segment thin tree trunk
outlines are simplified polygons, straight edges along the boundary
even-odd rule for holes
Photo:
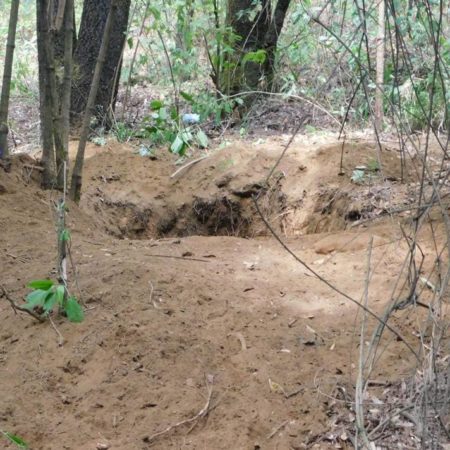
[[[48,69],[45,32],[47,32],[48,16],[47,17],[48,5],[48,0],[37,0],[36,5],[38,62],[39,70],[40,115],[40,122],[42,146],[42,155],[41,162],[43,169],[41,185],[45,189],[51,188],[54,184],[55,180],[55,156],[52,125],[52,107],[50,99],[50,95],[48,75]]]
[[[73,73],[73,43],[74,7],[74,0],[66,0],[64,20],[64,29],[65,33],[64,40],[64,75],[61,92],[62,92],[60,115],[60,126],[63,148],[63,153],[60,158],[63,162],[62,179],[57,181],[59,185],[61,180],[64,189],[64,180],[67,179],[68,161],[69,138],[70,122],[70,106],[71,96],[70,92],[71,88]]]
[[[5,158],[9,156],[8,141],[7,141],[9,129],[8,126],[8,117],[10,93],[13,59],[15,47],[15,40],[17,24],[18,20],[19,0],[11,0],[11,6],[9,24],[4,70],[1,96],[0,103],[0,158]]]
[[[378,29],[376,59],[376,80],[375,103],[374,110],[375,126],[378,133],[382,131],[383,126],[384,114],[383,102],[384,92],[383,86],[384,82],[385,49],[385,0],[380,0],[378,7]]]
[[[55,31],[51,24],[51,16],[52,12],[47,3],[47,8],[44,13],[44,46],[46,70],[46,86],[45,93],[51,106],[51,128],[53,137],[55,158],[56,162],[56,187],[63,190],[64,178],[64,145],[60,119],[61,99],[59,93],[56,71],[55,49],[54,46]]]
[[[78,202],[81,196],[82,176],[85,149],[88,137],[91,118],[94,111],[102,70],[106,59],[114,18],[118,8],[118,4],[120,0],[112,0],[112,1],[104,31],[101,45],[90,90],[83,122],[75,164],[72,176],[70,194],[71,199]]]

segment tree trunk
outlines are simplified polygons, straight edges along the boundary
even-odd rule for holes
[[[111,4],[111,0],[84,0],[84,4],[77,44],[74,56],[74,76],[71,97],[72,125],[79,125],[83,112],[85,111],[96,65],[96,61],[99,54],[102,38]],[[108,127],[111,125],[111,116],[116,101],[122,54],[126,36],[131,0],[118,0],[117,9],[113,25],[113,30],[107,50],[105,62],[101,75],[98,92],[95,102],[95,115],[98,121]]]
[[[278,0],[273,14],[271,0],[259,0],[260,8],[253,19],[251,13],[256,6],[253,0],[228,0],[227,24],[239,38],[231,43],[234,48],[235,52],[224,64],[221,79],[222,91],[230,95],[234,95],[246,90],[258,90],[261,84],[263,88],[271,87],[273,82],[275,53],[279,37],[290,2],[290,0]],[[264,61],[258,61],[249,56],[257,51],[262,51]]]
[[[115,20],[115,16],[119,10],[119,6],[123,0],[112,0],[104,30],[103,36],[98,56],[87,102],[86,110],[83,121],[75,164],[72,176],[70,194],[71,199],[78,202],[81,196],[82,176],[85,149],[88,137],[91,118],[94,112],[98,92],[102,73],[110,46],[110,38],[112,34],[112,30]]]
[[[52,0],[37,0],[38,50],[41,112],[41,128],[43,140],[43,155],[42,160],[43,170],[42,187],[47,188],[56,187],[60,190],[64,189],[69,133],[67,119],[70,114],[70,91],[72,74],[73,38],[73,0],[58,0],[56,9],[52,9]],[[62,58],[56,58],[55,54],[61,50],[58,50],[60,38],[63,38],[64,51]],[[56,165],[56,178],[55,175],[55,163]],[[57,74],[62,73],[58,78]]]
[[[15,40],[18,18],[19,0],[12,0],[11,5],[7,43],[1,95],[0,102],[0,159],[3,159],[9,156],[8,141],[8,134],[9,130],[8,125],[8,117],[9,107],[10,91],[12,71],[13,59],[15,47]]]
[[[374,112],[375,126],[378,133],[382,131],[383,126],[384,112],[383,103],[384,91],[383,86],[384,82],[385,50],[385,0],[380,0],[378,7],[378,32],[376,48],[376,82],[375,101]]]
[[[52,123],[52,107],[50,99],[51,95],[49,88],[46,42],[45,34],[47,33],[48,17],[46,13],[48,10],[48,0],[36,0],[37,36],[38,60],[39,76],[40,108],[40,121],[42,148],[42,154],[41,163],[43,168],[42,179],[41,183],[43,188],[47,189],[52,187],[55,181],[55,156]]]
[[[266,59],[264,65],[264,70],[266,78],[267,87],[271,90],[273,87],[273,82],[275,71],[275,54],[277,47],[278,41],[290,3],[290,0],[278,0],[271,22],[265,37],[265,41]]]

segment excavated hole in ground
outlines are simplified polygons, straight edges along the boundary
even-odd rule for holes
[[[314,201],[307,207],[302,198],[292,203],[287,201],[287,197],[279,185],[270,191],[259,189],[246,196],[226,195],[200,198],[196,197],[191,202],[171,207],[161,208],[157,206],[143,207],[136,204],[107,201],[95,206],[96,214],[102,216],[108,232],[119,239],[154,239],[172,237],[203,236],[230,236],[246,238],[271,235],[258,212],[252,196],[259,194],[258,203],[261,212],[276,232],[286,236],[341,231],[347,229],[350,224],[354,223],[370,214],[370,209],[351,199],[350,193],[331,190],[315,195]],[[300,213],[302,217],[301,224],[295,223],[292,217]]]
[[[86,175],[89,181],[81,207],[94,218],[99,220],[109,233],[118,238],[139,239],[155,239],[168,237],[203,236],[232,236],[248,238],[271,235],[256,209],[253,198],[257,196],[260,211],[276,232],[283,236],[288,236],[343,231],[361,222],[387,214],[389,207],[407,204],[414,195],[414,185],[411,190],[408,185],[414,178],[414,164],[410,162],[403,167],[397,150],[382,150],[382,171],[376,168],[378,151],[375,145],[362,142],[335,145],[335,143],[308,150],[294,151],[285,157],[271,177],[268,187],[266,183],[268,173],[273,168],[279,153],[270,148],[256,150],[247,146],[233,146],[215,153],[174,177],[173,161],[162,158],[149,161],[119,147],[116,154],[100,153],[87,162]],[[363,180],[355,183],[352,177],[356,168],[365,168]]]

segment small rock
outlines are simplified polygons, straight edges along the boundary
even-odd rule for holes
[[[110,447],[111,446],[107,443],[97,443],[96,448],[98,450],[108,450]]]

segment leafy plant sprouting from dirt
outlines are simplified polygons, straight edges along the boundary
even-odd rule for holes
[[[12,443],[16,445],[18,448],[27,449],[29,448],[27,443],[21,438],[6,431],[2,430],[0,430],[0,434],[2,435],[8,440]]]
[[[25,312],[42,322],[49,318],[51,322],[50,313],[57,308],[60,314],[66,316],[72,323],[81,323],[84,319],[84,313],[82,308],[75,297],[69,294],[67,276],[67,254],[71,262],[70,251],[71,233],[65,226],[66,222],[66,214],[65,189],[64,195],[58,202],[56,206],[57,218],[57,235],[58,239],[57,260],[58,283],[48,279],[36,280],[30,281],[27,287],[33,290],[25,298],[25,305],[18,305],[9,295],[5,288],[0,283],[0,297],[5,297],[10,303],[15,312],[20,311]],[[59,336],[61,346],[63,343],[63,338],[52,322],[52,324]]]
[[[66,297],[66,287],[62,284],[56,284],[51,280],[33,280],[27,286],[33,290],[26,297],[26,305],[23,307],[38,314],[40,318],[45,318],[57,306],[61,312],[65,314],[70,321],[76,323],[82,322],[84,318],[84,313],[82,308],[74,296]]]

